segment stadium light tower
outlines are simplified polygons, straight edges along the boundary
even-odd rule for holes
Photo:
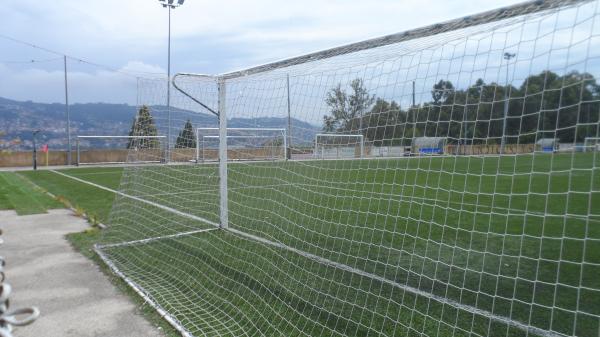
[[[170,147],[171,139],[171,118],[170,97],[171,65],[171,10],[183,5],[185,0],[177,0],[175,3],[175,0],[158,0],[164,8],[168,8],[168,68],[167,91],[167,101],[168,123],[167,148],[167,156],[166,161],[170,163],[171,155],[171,151]]]
[[[510,59],[517,55],[514,53],[505,52],[503,56],[506,61],[506,79],[505,98],[504,107],[503,126],[501,139],[500,154],[504,154],[505,150],[506,140],[505,141],[506,136],[507,118],[508,114],[509,104],[508,100],[509,100],[508,94],[509,88],[509,71]]]

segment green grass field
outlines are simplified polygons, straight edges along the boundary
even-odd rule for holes
[[[367,160],[248,163],[229,163],[229,227],[372,274],[391,282],[386,282],[329,266],[302,255],[226,231],[213,231],[103,250],[120,269],[195,335],[216,335],[403,336],[538,335],[543,330],[578,336],[596,336],[600,328],[600,156],[591,154],[533,155],[500,157],[440,157]],[[219,203],[217,166],[211,165],[68,169],[61,172],[114,189],[119,186],[123,193],[218,223]],[[50,172],[29,172],[23,174],[42,187],[96,213],[111,225],[100,241],[105,244],[169,235],[212,226],[197,220],[120,195],[110,216],[113,194]],[[517,326],[439,302],[434,295],[533,327],[529,334]]]
[[[0,172],[0,210],[15,210],[20,215],[44,213],[49,209],[60,208],[64,207],[59,202],[53,199],[17,174],[12,172]]]

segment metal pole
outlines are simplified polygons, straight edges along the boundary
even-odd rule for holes
[[[65,54],[64,59],[64,74],[65,96],[65,105],[67,121],[67,125],[66,125],[68,145],[67,158],[67,165],[72,165],[72,157],[71,159],[72,153],[71,139],[70,126],[70,113],[68,97],[68,89],[67,66],[67,58]]]
[[[33,169],[36,170],[37,170],[37,152],[36,137],[37,131],[34,131],[33,134]]]
[[[412,81],[412,105],[414,108],[415,104],[415,81]]]
[[[136,77],[136,106],[139,110],[140,104],[140,95],[139,84],[140,78],[138,77]]]
[[[226,98],[226,87],[225,80],[219,77],[218,82],[218,95],[219,117],[219,168],[220,190],[220,227],[224,229],[228,228],[228,193],[227,162],[228,158],[227,147],[227,129]]]
[[[363,158],[364,158],[364,138],[361,134],[361,137],[359,137],[360,143],[360,157]]]
[[[80,141],[78,137],[76,140],[76,155],[77,161],[76,166],[79,166],[80,162]]]
[[[282,133],[284,145],[284,157],[287,159],[291,159],[290,150],[289,152],[288,147],[287,134],[285,130],[282,130]]]
[[[504,98],[505,98],[504,107],[503,126],[501,140],[500,150],[500,154],[505,154],[506,139],[505,141],[506,133],[507,121],[509,105],[508,99],[509,99],[508,95],[509,87],[509,78],[508,80],[509,72],[509,67],[510,59],[517,55],[513,53],[504,52],[504,58],[507,62],[506,63],[506,84]]]
[[[286,149],[287,153],[286,154],[286,159],[291,159],[291,149],[292,145],[291,136],[292,132],[291,125],[292,125],[291,120],[291,114],[290,93],[290,83],[289,74],[287,74],[287,107],[288,117],[287,144]]]
[[[168,68],[167,91],[167,102],[168,122],[168,126],[167,149],[167,156],[166,161],[170,163],[171,157],[171,149],[170,145],[171,139],[171,119],[170,96],[170,91],[171,83],[170,85],[171,74],[170,76],[171,70],[171,6],[168,6]]]

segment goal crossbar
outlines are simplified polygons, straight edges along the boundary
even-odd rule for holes
[[[534,0],[459,18],[415,29],[340,46],[303,55],[269,63],[245,69],[221,74],[217,77],[225,79],[233,79],[301,64],[330,58],[347,54],[380,47],[457,30],[507,19],[519,16],[536,13],[561,7],[561,8],[593,1],[593,0]],[[208,75],[198,74],[198,76],[206,77]],[[185,75],[196,76],[189,73]]]

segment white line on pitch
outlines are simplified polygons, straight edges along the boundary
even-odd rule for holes
[[[112,248],[126,246],[130,246],[138,244],[143,244],[159,240],[184,236],[200,233],[211,231],[218,230],[218,228],[207,228],[205,229],[201,229],[192,231],[184,232],[168,235],[143,239],[124,242],[111,244],[100,245],[96,246],[101,249],[108,248]]]
[[[219,224],[204,218],[198,216],[183,212],[173,208],[166,206],[150,201],[134,196],[129,195],[104,186],[87,181],[64,173],[54,170],[49,170],[52,172],[57,174],[77,181],[86,184],[108,191],[127,198],[144,203],[175,214],[195,220],[207,223],[216,227],[220,227]]]

